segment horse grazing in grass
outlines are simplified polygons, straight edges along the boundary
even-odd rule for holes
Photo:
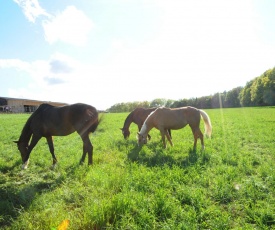
[[[148,115],[152,112],[156,110],[156,108],[136,108],[126,117],[123,128],[121,128],[124,139],[125,139],[129,138],[130,134],[130,132],[129,128],[132,122],[138,125],[138,131],[140,131],[143,124]],[[150,141],[151,137],[148,133],[148,138]],[[171,133],[169,129],[170,138],[171,137]]]
[[[30,116],[25,125],[18,141],[14,141],[17,145],[22,157],[23,164],[22,168],[26,169],[28,165],[31,151],[42,137],[46,138],[53,160],[53,166],[56,166],[57,160],[54,151],[52,136],[66,136],[76,131],[81,136],[83,143],[83,154],[80,163],[84,162],[87,152],[88,154],[88,164],[92,164],[93,146],[89,138],[89,133],[95,131],[99,123],[98,113],[95,107],[86,104],[78,103],[76,104],[68,105],[60,107],[56,107],[48,104],[41,104],[35,112]],[[31,140],[29,145],[30,138]]]
[[[173,130],[184,128],[188,124],[191,128],[194,138],[194,144],[193,149],[196,150],[197,139],[200,138],[202,147],[204,149],[203,135],[200,129],[200,117],[202,116],[205,126],[206,133],[210,138],[212,130],[211,122],[209,117],[205,111],[194,108],[187,106],[189,107],[176,108],[172,109],[163,107],[157,109],[150,114],[145,121],[142,127],[140,132],[138,134],[138,144],[147,144],[147,136],[149,131],[153,128],[159,129],[162,137],[162,141],[165,149],[166,148],[165,135],[172,147],[173,145],[172,141],[168,132],[168,129],[175,129]]]

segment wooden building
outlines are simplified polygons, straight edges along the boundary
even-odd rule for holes
[[[34,112],[41,104],[46,103],[56,106],[61,106],[68,105],[65,103],[54,102],[48,101],[42,101],[26,99],[13,98],[5,97],[0,97],[0,112],[6,112],[19,113],[23,113]]]

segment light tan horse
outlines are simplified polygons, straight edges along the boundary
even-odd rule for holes
[[[138,144],[147,144],[147,136],[149,131],[153,128],[160,130],[164,147],[166,149],[165,135],[172,147],[173,144],[169,134],[167,131],[169,129],[174,130],[184,128],[188,124],[193,132],[194,138],[194,144],[193,148],[196,149],[197,139],[200,138],[202,147],[204,150],[204,144],[203,135],[200,129],[200,117],[202,116],[204,122],[206,135],[211,136],[212,130],[211,122],[209,117],[205,111],[193,107],[189,107],[173,108],[174,109],[162,107],[157,109],[150,114],[144,122],[140,132],[138,134]]]
[[[155,107],[153,108],[139,108],[141,107],[134,109],[127,117],[125,120],[123,128],[121,128],[124,139],[125,139],[129,138],[130,134],[130,132],[129,128],[132,122],[138,125],[138,131],[140,131],[142,126],[148,115],[156,109]],[[148,133],[148,138],[150,141],[151,137]],[[168,131],[171,138],[171,133],[169,129]]]

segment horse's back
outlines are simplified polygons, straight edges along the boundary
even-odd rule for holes
[[[193,107],[189,107],[174,108],[170,108],[162,107],[157,109],[153,114],[153,118],[156,125],[162,126],[166,128],[174,129],[178,129],[182,128],[188,124],[192,124],[200,121],[200,115],[199,110]]]
[[[48,116],[45,116],[45,112],[52,109],[55,106],[53,106],[49,104],[44,103],[40,105],[35,112],[31,115],[29,119],[31,123],[32,128],[40,129],[38,128],[43,127],[44,123],[44,118]]]
[[[72,119],[76,119],[79,120],[81,118],[90,119],[98,116],[98,113],[96,108],[92,106],[87,104],[77,103],[78,104],[73,104],[69,106],[69,112],[72,118]]]
[[[96,129],[98,121],[98,113],[95,107],[86,104],[78,103],[77,104],[67,105],[59,107],[46,104],[42,104],[37,110],[36,115],[32,122],[32,128],[34,132],[39,133],[43,136],[50,136],[48,135],[57,136],[63,136],[68,135],[76,131],[81,132],[86,126],[86,130],[92,132]]]
[[[132,111],[133,114],[132,119],[134,123],[142,125],[145,120],[152,111],[156,110],[156,108],[143,108],[139,107]]]
[[[96,129],[99,122],[98,117],[98,112],[96,108],[90,105],[81,103],[79,103],[71,105],[70,111],[71,109],[71,116],[72,122],[78,132],[82,132],[82,129],[86,129],[90,132],[94,132]]]

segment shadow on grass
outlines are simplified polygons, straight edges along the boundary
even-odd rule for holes
[[[19,168],[22,164],[22,162],[19,158],[15,163],[11,164],[7,164],[3,165],[0,166],[1,170],[1,173],[4,174],[14,170],[14,169]]]
[[[159,143],[150,143],[149,149],[150,147],[150,154],[143,150],[142,146],[135,145],[135,147],[128,152],[128,160],[134,162],[140,163],[150,167],[167,165],[171,167],[171,166],[176,165],[182,167],[187,167],[196,164],[204,165],[210,160],[210,156],[205,151],[199,150],[195,151],[190,148],[186,153],[178,154],[173,154],[173,150],[169,151],[160,147]]]
[[[20,216],[21,212],[28,209],[37,195],[43,194],[54,190],[67,178],[71,176],[75,173],[75,169],[80,165],[74,165],[67,169],[65,174],[60,176],[60,174],[58,173],[55,174],[59,176],[53,176],[49,174],[54,174],[54,170],[49,169],[49,171],[45,173],[38,172],[36,173],[41,175],[36,175],[32,172],[27,170],[15,169],[21,167],[21,161],[17,161],[16,164],[9,168],[5,168],[4,172],[2,172],[0,179],[0,228],[10,227],[14,221],[16,219]]]

